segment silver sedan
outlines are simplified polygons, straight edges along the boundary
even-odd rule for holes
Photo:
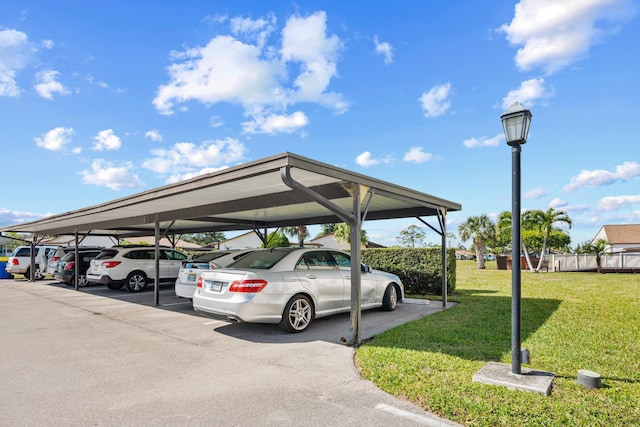
[[[340,251],[321,249],[279,248],[256,251],[221,269],[202,271],[193,298],[194,309],[205,316],[216,317],[220,316],[237,321],[280,324],[288,332],[302,332],[308,327],[313,319],[350,310],[351,282],[350,256]],[[361,278],[362,298],[362,309],[381,308],[388,311],[394,310],[404,296],[404,286],[396,275],[372,269],[363,265]]]

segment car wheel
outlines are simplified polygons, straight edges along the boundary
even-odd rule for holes
[[[394,284],[390,284],[385,291],[383,298],[383,303],[382,308],[386,311],[392,311],[396,309],[398,301],[397,289]]]
[[[78,278],[78,287],[83,287],[87,286],[89,282],[88,281],[86,277],[86,275],[79,275]]]
[[[117,290],[121,289],[124,285],[125,284],[119,283],[107,283],[106,285],[109,289],[113,290]]]
[[[304,331],[310,324],[313,318],[313,307],[309,298],[303,295],[297,295],[288,302],[283,313],[282,319],[280,324],[283,329],[289,332],[298,333]]]
[[[30,273],[30,268],[27,268],[26,272],[24,273],[24,277],[28,280],[32,279],[31,278]]]
[[[147,278],[145,274],[141,272],[132,272],[127,276],[126,283],[126,287],[128,291],[133,292],[139,292],[143,290],[147,285]]]

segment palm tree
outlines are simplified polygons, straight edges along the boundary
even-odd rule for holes
[[[335,226],[334,231],[334,238],[340,242],[351,243],[351,233],[350,226],[345,223],[340,223]],[[360,240],[361,245],[366,245],[368,242],[368,238],[366,230],[361,229],[361,233]]]
[[[495,226],[489,217],[485,214],[482,215],[469,217],[466,222],[459,226],[459,234],[462,241],[472,239],[475,249],[478,269],[485,269],[484,255],[487,247],[487,241],[495,237]]]
[[[596,254],[596,260],[597,272],[601,274],[601,256],[605,250],[610,244],[607,240],[603,239],[599,239],[594,243],[589,245],[589,251]]]
[[[309,237],[309,233],[307,227],[303,225],[291,227],[283,227],[283,231],[287,236],[298,238],[299,243],[299,247],[304,247],[304,240]]]
[[[499,236],[502,236],[501,241],[510,241],[511,237],[512,219],[512,212],[508,211],[504,211],[498,216],[498,220],[496,226],[497,232]],[[521,234],[521,239],[520,244],[523,251],[525,255],[526,262],[528,267],[531,272],[535,272],[533,268],[528,251]],[[521,216],[521,223],[526,223],[529,219],[529,211],[524,211]],[[515,265],[519,265],[519,259],[517,264],[513,264],[517,261],[512,260],[512,269]],[[504,237],[505,231],[509,231],[508,237]]]
[[[565,211],[556,210],[551,207],[545,212],[538,210],[532,211],[532,215],[535,222],[540,231],[543,233],[543,243],[537,267],[536,268],[536,273],[540,270],[546,249],[546,247],[550,233],[555,223],[562,223],[567,224],[571,229],[572,221]]]

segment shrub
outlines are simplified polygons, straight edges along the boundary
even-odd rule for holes
[[[441,248],[435,247],[433,248],[400,248],[366,249],[362,251],[362,262],[374,268],[398,275],[405,286],[405,293],[417,295],[442,295],[442,279]],[[456,270],[455,249],[447,249],[447,278],[448,294],[454,293],[456,282]]]

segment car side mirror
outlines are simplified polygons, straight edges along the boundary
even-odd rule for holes
[[[363,264],[361,264],[361,271],[364,273],[370,273],[371,271],[371,267],[367,265]]]

